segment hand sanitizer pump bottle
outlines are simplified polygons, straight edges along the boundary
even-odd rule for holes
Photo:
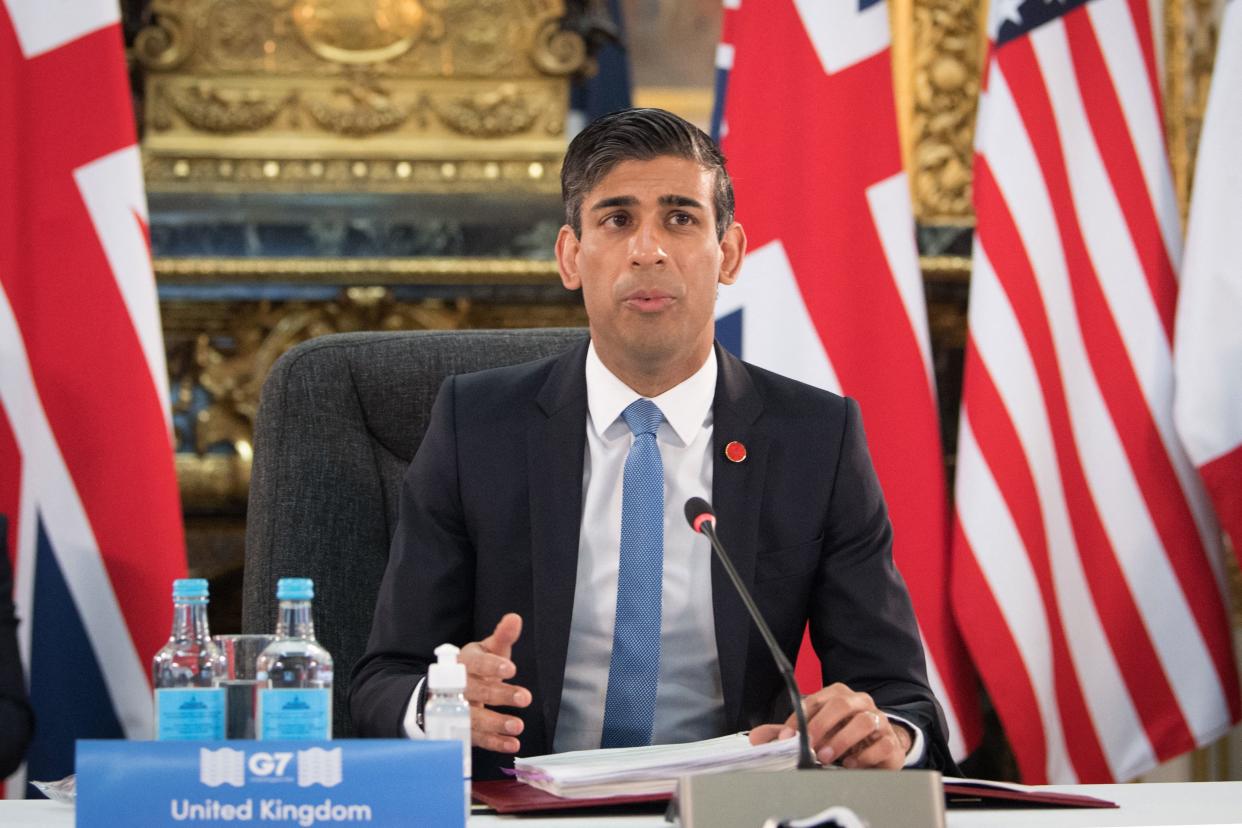
[[[225,656],[211,638],[207,620],[208,582],[203,579],[177,579],[173,585],[174,618],[169,642],[153,657],[152,673],[155,690],[155,738],[159,740],[212,740],[225,738],[225,690],[217,686],[225,671]]]
[[[430,665],[427,681],[428,696],[424,710],[425,731],[428,738],[434,740],[457,740],[462,746],[464,787],[466,816],[468,820],[471,801],[471,710],[464,694],[466,685],[466,668],[456,660],[460,649],[452,644],[445,643],[436,648],[437,663]]]

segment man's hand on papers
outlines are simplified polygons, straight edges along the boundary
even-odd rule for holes
[[[471,705],[472,721],[472,742],[474,746],[501,753],[516,753],[521,746],[517,736],[524,730],[521,718],[503,714],[489,708],[496,706],[525,708],[532,702],[532,694],[528,689],[505,682],[516,674],[516,666],[510,659],[513,645],[520,637],[522,626],[521,615],[510,613],[502,617],[492,634],[480,641],[467,644],[460,651],[459,662],[465,665],[467,673],[465,696]]]
[[[911,742],[911,735],[904,727],[892,724],[884,714],[878,710],[869,694],[854,691],[843,684],[835,683],[803,699],[811,748],[821,763],[829,764],[835,761],[847,768],[879,768],[898,769],[903,767]],[[784,724],[763,725],[750,731],[750,740],[753,745],[796,735],[796,717],[791,715]]]

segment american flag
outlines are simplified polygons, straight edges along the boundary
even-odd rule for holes
[[[1190,458],[1199,469],[1214,502],[1220,520],[1242,562],[1242,323],[1242,279],[1238,262],[1239,230],[1242,226],[1242,167],[1235,148],[1242,131],[1242,2],[1229,0],[1224,11],[1209,101],[1199,145],[1176,321],[1175,346],[1176,400],[1174,417]]]
[[[948,513],[926,311],[907,182],[902,168],[892,84],[888,11],[883,1],[817,2],[810,0],[726,1],[723,40],[718,50],[717,112],[724,116],[719,126],[750,247],[738,284],[720,291],[717,328],[721,341],[748,361],[858,400],[895,531],[894,557],[909,586],[928,654],[929,678],[949,720],[951,750],[959,759],[977,744],[980,732],[974,677],[952,620],[948,598]],[[797,672],[805,690],[819,686],[819,665],[805,644]]]
[[[0,512],[10,514],[20,643],[38,724],[26,771],[9,780],[8,795],[22,796],[24,779],[57,779],[72,772],[74,738],[150,735],[151,722],[150,659],[166,638],[171,622],[170,583],[185,572],[184,539],[171,451],[167,380],[146,227],[147,215],[116,0],[79,0],[71,5],[43,0],[0,0],[0,233]]]
[[[1165,150],[1153,21],[1146,0],[997,0],[991,11],[989,57],[977,128],[973,186],[977,219],[957,471],[953,558],[953,598],[959,623],[1028,783],[1122,781],[1223,734],[1239,715],[1239,693],[1223,591],[1219,536],[1208,501],[1174,430],[1172,343],[1180,245],[1178,211]]]

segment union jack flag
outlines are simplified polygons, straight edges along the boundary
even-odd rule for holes
[[[172,456],[167,380],[147,234],[147,212],[129,95],[117,0],[80,0],[71,4],[31,0],[0,0],[0,228],[0,512],[9,514],[22,652],[38,726],[26,769],[9,779],[8,794],[21,796],[25,779],[57,779],[73,771],[73,741],[79,737],[149,736],[152,710],[149,661],[165,640],[172,620],[168,586],[185,572],[184,541]]]
[[[858,400],[894,528],[894,557],[909,586],[928,655],[929,678],[949,721],[951,751],[961,759],[981,737],[975,680],[951,615],[948,597],[948,515],[927,317],[906,178],[902,168],[892,84],[888,11],[883,0],[728,0],[718,54],[717,132],[722,138],[750,247],[738,284],[722,290],[717,306],[719,338],[749,361]],[[819,665],[805,643],[797,672],[805,690],[819,685]]]
[[[1174,430],[1172,341],[1181,243],[1178,212],[1163,136],[1156,40],[1148,0],[997,0],[991,10],[990,50],[976,136],[974,195],[977,217],[956,484],[952,593],[959,622],[1015,752],[1024,780],[1037,784],[1128,780],[1159,762],[1219,737],[1239,716],[1239,687],[1225,602],[1217,526],[1197,475]]]

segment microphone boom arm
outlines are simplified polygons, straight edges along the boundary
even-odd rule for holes
[[[715,531],[714,520],[703,520],[695,528],[708,538],[715,553],[728,575],[770,651],[784,680],[798,724],[799,752],[798,769],[815,769],[817,765],[811,752],[806,718],[792,665],[781,649],[749,592],[722,546]]]

